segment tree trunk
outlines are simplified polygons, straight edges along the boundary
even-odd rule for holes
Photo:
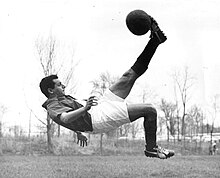
[[[49,153],[55,153],[53,151],[52,136],[51,132],[52,124],[51,119],[47,114],[47,141],[48,149]]]
[[[169,139],[170,133],[169,135],[170,130],[168,125],[166,121],[167,133],[167,143],[169,143]]]
[[[178,116],[177,115],[178,119],[178,129],[177,127],[178,131],[178,138],[177,138],[179,143],[180,139],[180,117]]]
[[[182,135],[183,145],[184,150],[185,148],[185,112],[184,110],[184,114],[182,118]]]
[[[60,136],[60,125],[58,123],[58,132],[57,135],[59,139]]]
[[[103,153],[103,143],[102,145],[103,141],[103,135],[105,134],[101,133],[100,136],[100,155],[104,154]]]

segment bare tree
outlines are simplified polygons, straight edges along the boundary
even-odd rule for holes
[[[203,123],[203,115],[202,111],[198,106],[194,105],[195,106],[192,106],[188,112],[187,119],[188,117],[187,125],[188,123],[188,131],[186,132],[190,133],[191,139],[193,139],[194,138],[196,142],[195,148],[197,151],[197,145],[199,133],[203,132],[202,131]],[[200,145],[201,148],[201,144],[202,138],[200,135],[200,141],[199,139]]]
[[[37,39],[35,45],[37,52],[38,57],[43,71],[43,75],[46,76],[53,74],[59,74],[64,82],[65,85],[68,86],[72,80],[71,80],[73,76],[73,73],[78,64],[78,61],[74,63],[73,62],[73,55],[72,53],[68,59],[67,59],[63,57],[64,55],[62,52],[59,56],[59,46],[57,41],[52,35],[47,38],[48,39],[41,38]],[[44,124],[46,127],[47,133],[48,151],[52,153],[53,151],[52,139],[51,141],[52,134],[51,132],[54,124],[52,120],[47,113],[46,119],[46,123],[41,119],[37,117],[40,122]],[[74,91],[74,90],[76,86],[76,82],[72,82],[71,84],[72,86],[70,90],[70,91]],[[58,137],[60,133],[60,126],[58,126]]]
[[[91,93],[94,94],[94,93],[100,95],[98,96],[103,96],[104,93],[106,89],[107,89],[118,80],[118,77],[112,76],[111,75],[109,72],[104,72],[106,73],[101,73],[98,79],[91,81],[92,85],[93,85],[93,89]]]
[[[180,114],[180,110],[177,94],[176,85],[174,85],[174,92],[175,98],[174,96],[175,100],[176,110],[176,114],[177,128],[177,140],[180,141],[180,135],[181,133],[180,132],[181,128],[180,130],[181,122]]]
[[[185,67],[183,72],[181,75],[180,73],[176,71],[173,75],[173,77],[174,81],[177,86],[180,95],[180,99],[182,104],[182,112],[181,123],[182,127],[181,131],[184,141],[183,143],[185,148],[185,120],[186,114],[187,102],[188,102],[190,98],[189,91],[193,85],[194,83],[194,77],[190,76],[188,69],[188,67]]]
[[[132,127],[130,123],[126,124],[125,124],[120,127],[119,128],[119,136],[122,137],[128,137],[129,130],[132,128],[130,127]]]
[[[220,95],[218,94],[214,95],[214,97],[212,103],[212,107],[213,111],[212,113],[214,114],[210,114],[212,117],[211,123],[210,136],[211,140],[210,141],[211,145],[213,141],[213,137],[214,125],[217,117],[217,113],[219,110],[219,106],[218,102],[217,102]]]
[[[169,136],[170,134],[174,136],[175,136],[175,132],[176,130],[175,128],[176,124],[176,120],[175,115],[176,105],[170,102],[168,102],[164,99],[161,100],[160,109],[163,111],[166,125],[167,133],[167,140],[169,143]]]
[[[200,108],[198,106],[194,105],[195,106],[192,106],[188,112],[188,115],[191,122],[189,124],[191,125],[192,131],[189,131],[193,134],[192,135],[198,136],[199,132],[200,134],[200,130],[201,126],[200,128],[201,120],[203,119],[202,112]]]

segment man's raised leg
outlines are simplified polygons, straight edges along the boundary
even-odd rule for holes
[[[131,69],[129,69],[129,70],[125,72],[119,80],[109,88],[110,91],[121,98],[124,99],[128,96],[136,80],[139,76]]]
[[[158,45],[157,39],[153,38],[151,38],[143,51],[137,59],[133,66],[127,71],[126,71],[118,81],[109,88],[111,92],[112,92],[116,95],[124,99],[128,96],[134,84],[138,77],[139,77],[146,71],[151,60],[159,44]]]
[[[137,78],[141,76],[147,69],[150,62],[157,48],[161,43],[165,42],[167,38],[164,34],[160,29],[156,21],[151,17],[151,32],[150,39],[143,51],[137,59],[133,66],[129,70],[125,72],[119,80],[118,82],[117,82],[109,88],[111,92],[112,92],[116,95],[124,99],[128,96]]]

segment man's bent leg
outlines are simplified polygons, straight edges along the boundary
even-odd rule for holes
[[[157,122],[157,112],[155,108],[150,104],[129,104],[128,107],[128,113],[130,121],[132,122],[142,117],[144,117],[144,128],[145,132],[146,148],[150,150],[156,146],[156,140]]]
[[[165,159],[170,157],[174,155],[174,151],[165,149],[158,146],[156,142],[157,121],[157,112],[155,108],[152,105],[148,104],[130,104],[126,107],[128,108],[128,113],[130,121],[132,122],[138,119],[139,118],[144,117],[144,126],[145,134],[146,146],[145,155],[148,157],[156,157],[161,159]]]

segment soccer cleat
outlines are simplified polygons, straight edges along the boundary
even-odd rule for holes
[[[158,24],[154,18],[150,16],[151,22],[151,29],[150,27],[151,33],[150,38],[157,38],[159,43],[160,44],[166,41],[167,39],[167,38],[163,32],[159,27]]]
[[[172,150],[165,149],[159,146],[155,146],[153,149],[149,150],[145,149],[147,150],[144,151],[146,156],[149,157],[153,157],[162,159],[166,159],[171,157],[174,156],[174,151]]]

